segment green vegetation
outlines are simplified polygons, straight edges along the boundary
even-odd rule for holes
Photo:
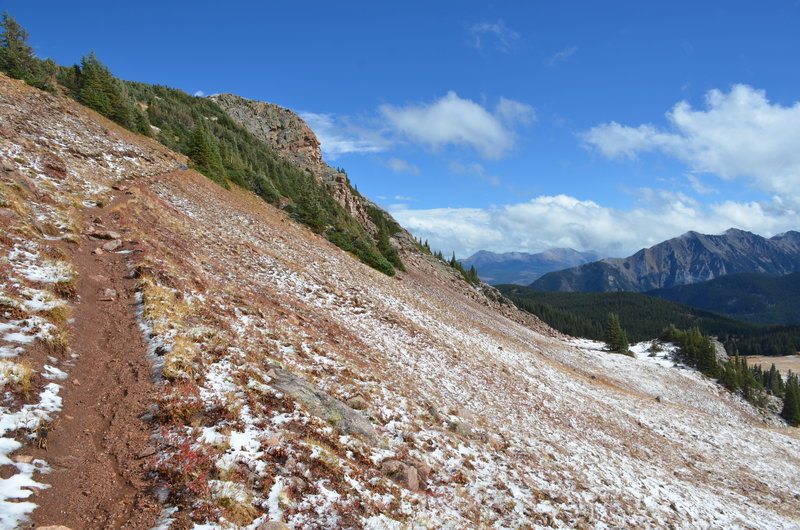
[[[229,188],[231,183],[252,191],[266,201],[287,211],[292,218],[302,223],[370,266],[388,275],[395,275],[395,269],[405,270],[397,251],[390,243],[390,237],[400,230],[399,226],[377,207],[366,204],[369,215],[378,230],[375,238],[332,197],[326,185],[309,172],[301,170],[283,159],[232,119],[212,100],[192,96],[182,91],[162,86],[118,80],[93,52],[82,58],[80,65],[63,67],[50,60],[43,61],[36,58],[27,42],[29,36],[10,15],[4,14],[0,39],[0,69],[13,77],[24,80],[31,85],[68,96],[132,131],[153,137],[166,146],[189,157],[191,166],[225,188]],[[358,199],[366,202],[357,191],[351,188]]]
[[[634,343],[659,336],[667,325],[672,324],[679,329],[699,328],[704,334],[718,337],[730,354],[753,355],[784,355],[793,354],[800,350],[800,326],[771,326],[746,323],[726,316],[638,293],[623,292],[601,293],[579,293],[543,291],[515,285],[498,285],[497,288],[520,308],[536,315],[555,329],[571,335],[604,341],[604,327],[609,313],[616,313],[624,324],[629,339]]]
[[[432,254],[433,256],[457,271],[468,283],[475,285],[480,284],[481,281],[474,266],[467,270],[463,266],[453,252],[453,254],[450,260],[445,259],[441,251],[438,251]],[[430,253],[430,248],[426,240],[424,244],[417,242],[418,246],[423,252]]]
[[[618,315],[615,313],[609,313],[607,319],[604,335],[604,339],[610,351],[625,354],[632,355],[629,351],[629,345],[626,332],[622,329]]]
[[[698,308],[719,312],[734,318],[754,323],[767,324],[800,324],[800,305],[796,302],[800,294],[800,273],[793,273],[783,276],[777,276],[755,273],[741,273],[723,276],[709,281],[649,291],[646,294]]]

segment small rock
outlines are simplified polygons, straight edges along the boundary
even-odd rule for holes
[[[396,473],[401,470],[403,466],[402,462],[397,460],[391,459],[382,462],[381,466],[381,470],[385,473],[390,475]]]
[[[399,481],[409,489],[415,491],[419,489],[418,473],[416,468],[412,466],[406,466],[404,465],[403,469],[399,477]]]
[[[72,381],[73,385],[77,386],[81,386],[81,384],[78,379],[75,379]]]
[[[367,408],[367,403],[362,396],[355,396],[347,401],[347,405],[356,410],[363,410]]]
[[[120,191],[126,191],[129,189],[128,186],[121,184],[114,184],[113,186],[112,184],[112,189]]]
[[[105,276],[98,274],[94,274],[96,275],[90,275],[89,278],[94,281],[100,283],[107,283],[109,280],[109,278]]]
[[[35,530],[71,530],[70,528],[62,525],[49,525],[47,526],[40,526],[35,528]]]
[[[70,420],[74,420],[74,416],[68,415],[64,414],[66,415],[64,415],[65,419]]]
[[[137,455],[137,459],[142,459],[153,455],[157,452],[156,451],[155,447],[150,446],[138,454]]]
[[[97,247],[92,253],[96,255],[100,255],[104,253],[104,252],[101,248]]]
[[[429,480],[430,474],[432,470],[431,466],[424,462],[417,462],[415,466],[416,467],[419,478],[422,482],[426,482]]]
[[[661,396],[656,396],[655,401],[661,403],[662,401],[662,400]]]
[[[119,239],[114,239],[102,245],[101,247],[104,251],[111,252],[123,246],[123,242]]]
[[[271,521],[262,522],[257,528],[256,526],[256,530],[289,530],[289,528],[286,524],[282,522]]]
[[[102,225],[103,223],[102,219],[99,217],[95,217],[92,221],[93,223],[98,225]]]
[[[32,463],[32,462],[34,458],[32,455],[15,455],[12,457],[14,462],[19,463],[28,464]]]
[[[119,296],[116,290],[111,288],[105,288],[103,292],[103,296],[107,298],[115,299]]]
[[[264,440],[264,444],[269,447],[276,447],[280,445],[280,439],[276,436],[271,436]]]

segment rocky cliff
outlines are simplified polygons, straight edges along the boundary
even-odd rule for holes
[[[333,168],[323,161],[319,139],[303,119],[290,110],[271,103],[250,100],[231,94],[221,94],[208,97],[215,102],[234,120],[284,158],[297,166],[314,174],[319,181],[327,184],[331,194],[346,210],[371,232],[375,233],[375,226],[366,211],[364,200],[354,194],[346,174]]]
[[[573,268],[546,274],[530,286],[541,290],[587,292],[628,291],[640,292],[655,289],[696,283],[735,273],[752,272],[774,275],[782,275],[800,271],[800,233],[792,231],[769,239],[739,229],[731,229],[720,235],[708,235],[691,232],[640,251],[628,258],[608,258]]]

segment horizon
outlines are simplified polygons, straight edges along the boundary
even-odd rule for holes
[[[437,250],[467,258],[479,250],[537,253],[558,247],[597,252],[605,257],[623,257],[691,230],[712,235],[733,227],[768,237],[800,227],[800,109],[796,88],[800,75],[793,69],[800,46],[798,2],[774,2],[756,7],[744,2],[676,3],[653,6],[625,2],[609,7],[579,1],[555,6],[463,3],[380,5],[251,6],[233,2],[224,8],[143,2],[134,7],[87,2],[76,5],[54,3],[46,8],[17,0],[7,0],[3,8],[27,30],[37,55],[72,65],[92,50],[120,78],[175,87],[199,96],[228,92],[290,108],[306,120],[321,140],[326,162],[346,169],[354,186],[392,214],[406,228]],[[143,20],[122,29],[118,20]]]

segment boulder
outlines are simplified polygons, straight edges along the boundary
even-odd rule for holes
[[[338,432],[345,434],[358,436],[373,446],[378,445],[379,439],[372,425],[366,417],[346,404],[332,397],[298,376],[276,366],[271,366],[268,374],[271,379],[268,384],[280,391],[291,396],[299,402],[303,404],[310,413],[331,423]]]

